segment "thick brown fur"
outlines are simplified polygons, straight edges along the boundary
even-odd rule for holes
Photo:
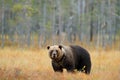
[[[73,45],[75,46],[70,45],[72,46],[57,45],[52,45],[54,46],[48,46],[47,48],[49,51],[49,57],[51,58],[52,62],[52,66],[54,70],[55,71],[59,72],[63,72],[63,68],[67,69],[68,72],[74,72],[75,69],[79,71],[83,72],[87,74],[89,74],[91,69],[91,61],[89,53],[83,48],[79,46]]]

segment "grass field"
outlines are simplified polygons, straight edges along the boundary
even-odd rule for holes
[[[109,50],[105,51],[101,50],[89,50],[91,56],[92,64],[92,68],[91,73],[90,75],[86,75],[82,73],[78,72],[74,73],[75,74],[69,73],[67,73],[65,69],[63,74],[58,73],[54,73],[53,69],[52,71],[51,61],[49,57],[48,58],[47,50],[45,49],[38,49],[40,50],[34,49],[23,49],[7,48],[3,48],[5,49],[0,49],[0,80],[120,80],[120,51]]]

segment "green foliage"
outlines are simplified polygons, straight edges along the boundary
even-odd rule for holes
[[[25,8],[27,12],[26,15],[29,16],[34,16],[32,15],[38,11],[36,10],[34,10],[31,6],[27,5],[25,5],[24,8]]]
[[[10,27],[15,27],[17,25],[15,21],[11,19],[9,19],[8,22]]]
[[[22,11],[23,7],[23,5],[18,3],[16,4],[14,4],[12,9],[14,13],[15,12],[18,13]]]
[[[4,4],[10,7],[11,6],[13,6],[13,2],[14,4],[13,0],[4,0]]]
[[[114,8],[116,9],[116,14],[119,15],[120,15],[120,0],[119,2],[115,4],[118,5]]]
[[[26,16],[34,16],[32,15],[38,12],[38,11],[39,10],[35,9],[29,5],[25,5],[18,3],[14,5],[13,6],[12,11],[19,14],[20,13],[24,11],[25,11]]]
[[[52,22],[48,21],[46,24],[46,27],[49,31],[51,28]]]

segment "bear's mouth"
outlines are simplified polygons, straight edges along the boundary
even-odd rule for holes
[[[55,59],[59,56],[53,54],[52,56],[51,54],[51,59]]]

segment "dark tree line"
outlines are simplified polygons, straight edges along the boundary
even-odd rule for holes
[[[112,45],[117,43],[117,46],[119,49],[120,45],[120,0],[1,0],[0,3],[0,43],[1,47],[3,47],[7,45],[30,46],[37,46],[41,47],[49,43],[50,44],[56,44],[73,43],[76,41],[78,41],[82,43],[86,43],[88,44],[93,43],[94,45],[99,47],[99,46],[103,47],[112,46]]]

